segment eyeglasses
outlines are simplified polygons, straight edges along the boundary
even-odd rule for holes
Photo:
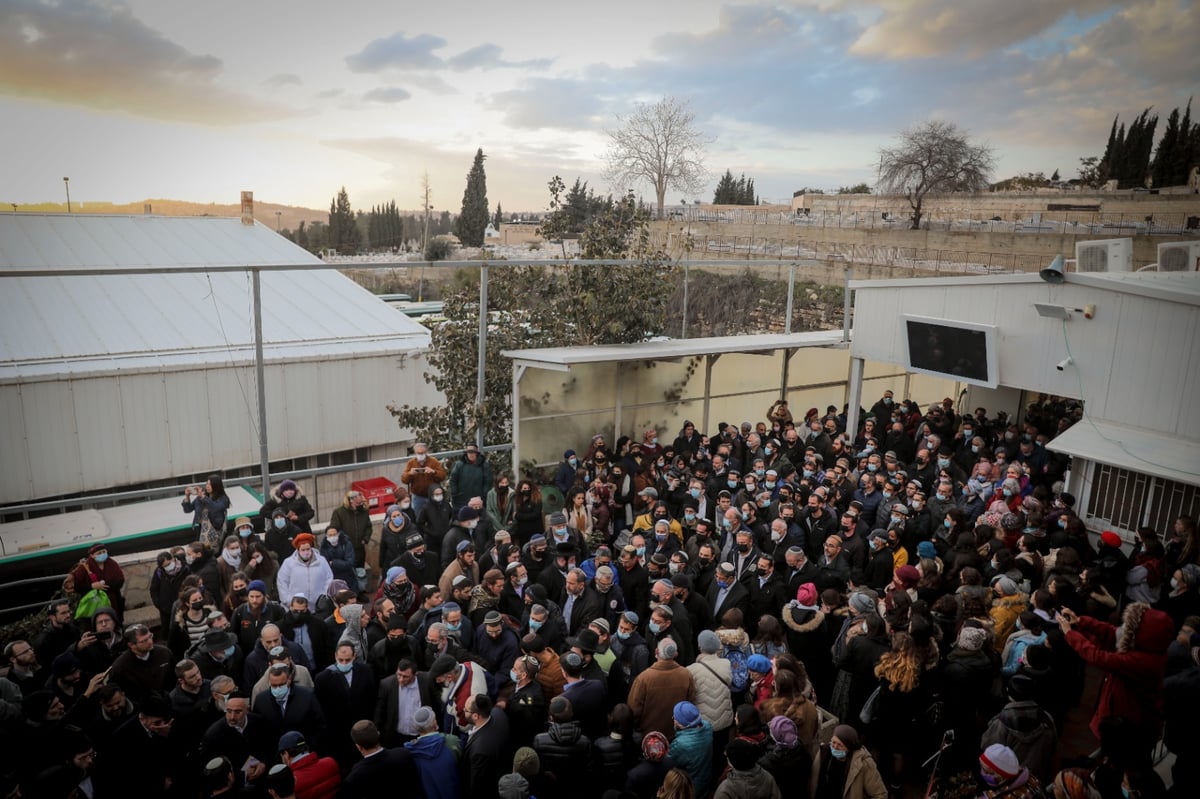
[[[15,658],[19,658],[34,651],[32,647],[27,649],[20,652],[12,652],[11,656]]]

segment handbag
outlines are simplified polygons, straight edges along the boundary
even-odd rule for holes
[[[79,601],[74,616],[76,620],[86,619],[90,620],[96,611],[103,607],[110,606],[110,601],[108,595],[103,589],[95,588],[91,588]]]
[[[878,705],[880,697],[881,686],[877,686],[864,703],[859,715],[860,721],[864,724],[870,724],[874,723],[878,715]]]

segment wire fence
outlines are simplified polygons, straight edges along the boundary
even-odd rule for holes
[[[1200,213],[1193,211],[1144,214],[1106,212],[1083,210],[1058,210],[1036,211],[1005,209],[977,209],[973,210],[933,209],[923,214],[921,229],[938,231],[1094,235],[1200,235]],[[796,212],[685,207],[666,209],[663,214],[669,220],[684,223],[698,223],[830,228],[904,230],[910,227],[910,212],[891,209],[800,209]]]

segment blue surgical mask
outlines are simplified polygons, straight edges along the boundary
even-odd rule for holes
[[[777,483],[771,480],[765,480],[765,487],[768,489],[774,489]]]
[[[530,630],[535,632],[541,628],[544,624],[544,621],[540,621],[532,619],[530,619],[529,624]]]
[[[878,469],[878,465],[870,462],[867,466],[868,471],[872,472],[876,472]]]
[[[280,517],[274,520],[273,524],[276,529],[283,529],[286,525],[286,518]]]
[[[645,546],[636,547],[636,554],[640,557],[644,557],[646,549]]]
[[[900,524],[903,520],[903,516],[893,515],[890,518],[890,522],[893,524]]]
[[[732,524],[731,520],[727,518],[722,518],[722,522],[724,529],[728,530],[732,528]]]
[[[746,520],[750,517],[749,516],[748,512],[744,511],[739,511],[740,515],[742,519],[742,520]]]
[[[810,469],[803,469],[803,476],[806,478],[810,478],[814,476],[815,472]]]
[[[952,526],[952,521],[949,519],[945,519],[943,524],[946,529],[950,529]]]
[[[685,520],[692,521],[696,518],[696,514],[687,510],[684,515]]]
[[[1057,522],[1058,528],[1065,529],[1067,526],[1067,521],[1065,517],[1060,517]]]
[[[771,446],[765,446],[764,449],[764,454],[768,456],[772,455],[773,449]]]
[[[1010,497],[1012,496],[1012,492],[1011,490],[1006,488],[1007,489],[1003,489],[1003,495],[1006,497]]]
[[[980,448],[976,445],[972,445],[971,448],[971,452],[974,454],[978,454]]]
[[[701,490],[698,488],[690,488],[689,493],[694,499],[698,499],[701,494]]]
[[[735,480],[727,480],[727,487],[736,489],[738,486],[738,482]]]
[[[447,630],[451,632],[458,632],[461,628],[461,622],[456,623],[452,623],[446,622],[445,625]]]
[[[846,758],[847,754],[847,750],[843,749],[837,749],[830,747],[829,751],[832,756],[838,760],[842,760]]]
[[[514,683],[519,683],[520,681],[519,676],[515,670],[510,670],[509,674],[510,680]]]
[[[570,466],[575,467],[578,465],[578,459],[574,457],[568,458],[568,462]]]
[[[353,662],[346,663],[338,662],[334,665],[336,665],[337,670],[343,673],[347,673],[351,671],[353,667]]]
[[[618,630],[616,634],[618,639],[624,641],[629,639],[631,635],[631,632],[624,631]]]
[[[648,628],[651,633],[656,635],[661,632],[661,627],[658,623],[651,619],[648,623]]]
[[[226,659],[231,657],[235,654],[236,650],[236,645],[232,645],[224,650],[224,655]]]
[[[253,531],[254,530],[250,527],[239,528],[238,533],[241,538],[246,538],[252,535]]]
[[[284,699],[288,696],[289,690],[289,686],[285,684],[280,686],[272,686],[270,689],[271,694],[275,699],[280,700]]]
[[[108,559],[108,555],[105,551],[100,553],[96,554],[94,558],[97,563],[104,563]]]
[[[950,464],[950,460],[946,458],[939,458],[937,462],[940,468],[947,468]]]

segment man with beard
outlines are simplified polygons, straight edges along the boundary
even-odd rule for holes
[[[525,610],[525,602],[524,595],[528,580],[528,571],[526,566],[519,562],[514,562],[507,565],[505,572],[505,582],[500,595],[498,606],[500,612],[515,619],[520,619]]]
[[[323,668],[331,663],[332,643],[328,637],[328,627],[310,612],[308,598],[302,594],[297,594],[291,598],[289,612],[277,625],[286,639],[296,644],[304,654],[308,663],[313,664],[316,670]]]
[[[405,620],[394,612],[388,622],[387,632],[384,638],[373,644],[368,655],[368,661],[377,681],[394,672],[398,664],[403,660],[416,657],[416,644],[413,638],[407,634]]]
[[[472,625],[478,630],[482,624],[485,617],[494,611],[498,612],[501,594],[505,584],[505,575],[498,569],[492,569],[483,574],[481,584],[473,587],[470,596],[467,612],[468,617]]]
[[[617,574],[627,607],[640,615],[644,615],[649,605],[649,579],[646,570],[642,565],[636,547],[631,544],[623,547],[619,561],[620,565]]]
[[[602,603],[602,618],[606,619],[611,626],[615,626],[620,616],[626,609],[625,599],[622,590],[616,583],[616,575],[611,565],[603,565],[598,567],[592,582],[592,586],[599,595]]]
[[[438,559],[428,553],[424,538],[418,532],[410,532],[404,539],[405,552],[395,561],[396,565],[402,568],[414,585],[437,584],[440,573]],[[385,572],[390,572],[391,563],[383,566]],[[409,611],[403,614],[407,618],[413,611]]]

